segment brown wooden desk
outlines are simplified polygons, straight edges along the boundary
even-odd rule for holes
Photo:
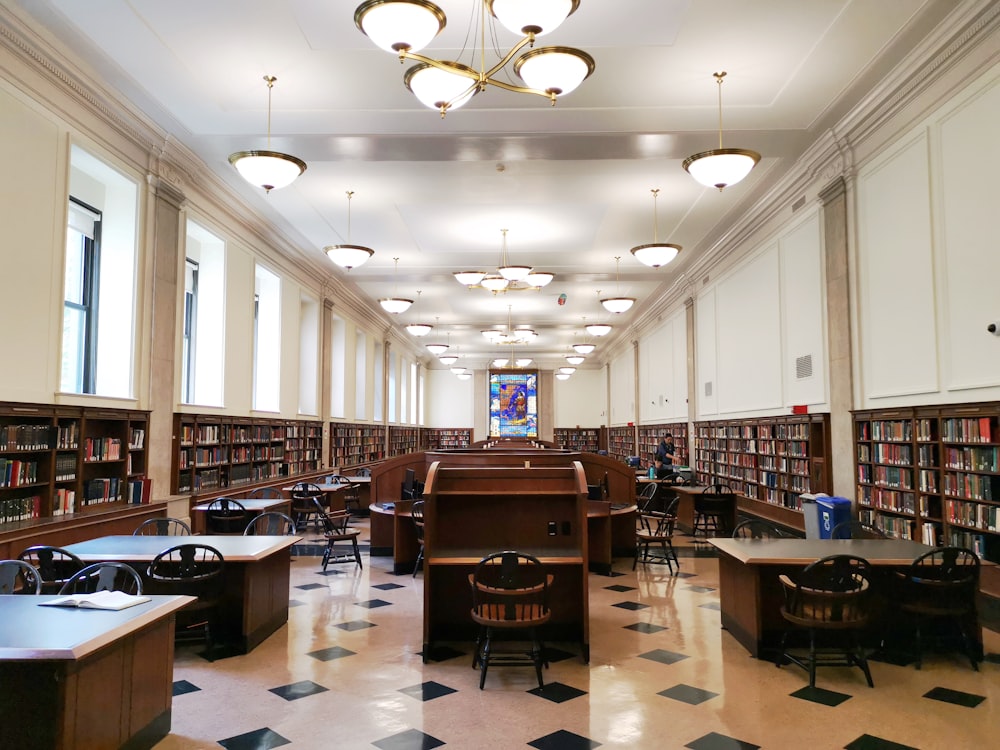
[[[233,498],[247,510],[251,518],[265,512],[278,512],[290,515],[291,500],[287,498]],[[212,502],[205,502],[192,507],[192,530],[194,534],[202,535],[207,533],[207,512]]]
[[[754,540],[716,538],[707,541],[719,551],[720,601],[722,625],[756,658],[765,650],[776,650],[786,624],[780,613],[783,597],[779,576],[795,572],[819,558],[837,554],[850,554],[864,558],[877,568],[905,568],[919,555],[932,549],[926,545],[904,540],[830,540],[788,539]]]
[[[635,553],[635,538],[637,506],[633,504],[622,508],[613,508],[611,502],[588,500],[587,505],[588,548],[588,564],[590,570],[606,575],[610,574],[614,557],[632,557]]]
[[[152,596],[152,601],[119,611],[109,611],[37,606],[54,596],[1,596],[0,607],[0,746],[20,750],[116,750],[121,747],[150,748],[169,733],[171,721],[174,645],[174,613],[193,599],[186,596]]]
[[[71,545],[65,548],[86,562],[117,561],[132,564],[145,578],[148,565],[158,553],[169,547],[184,544],[205,544],[217,549],[225,560],[225,587],[220,609],[219,631],[222,639],[231,643],[239,652],[248,653],[287,621],[290,573],[290,547],[302,539],[296,536],[257,536],[201,535],[164,537],[146,536],[107,536]]]

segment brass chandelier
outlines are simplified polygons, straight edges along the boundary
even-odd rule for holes
[[[452,274],[458,282],[470,288],[484,288],[496,294],[509,291],[537,290],[547,285],[554,279],[554,275],[547,272],[537,271],[530,266],[512,263],[509,259],[507,245],[507,229],[501,229],[502,239],[499,262],[494,274],[483,271],[460,271]]]
[[[355,25],[380,48],[398,54],[400,61],[411,60],[417,63],[404,73],[404,84],[424,105],[439,111],[442,118],[452,109],[457,109],[490,86],[518,93],[526,93],[547,97],[554,106],[557,98],[571,92],[595,70],[595,62],[591,56],[578,49],[561,46],[550,46],[533,49],[514,59],[525,47],[534,47],[535,39],[552,31],[579,7],[579,0],[480,0],[475,4],[479,15],[479,35],[478,60],[471,60],[472,65],[450,60],[439,60],[417,53],[436,37],[446,24],[445,12],[428,0],[365,0],[354,12]],[[493,38],[493,18],[521,38],[505,55],[496,50],[497,62],[487,69],[487,37]],[[512,83],[497,77],[513,59],[514,72],[526,85]]]
[[[267,150],[248,150],[236,152],[230,155],[228,159],[242,177],[255,186],[263,188],[267,192],[289,185],[306,170],[307,166],[305,162],[294,156],[271,150],[271,96],[276,77],[265,74],[263,78],[268,88],[267,140]]]

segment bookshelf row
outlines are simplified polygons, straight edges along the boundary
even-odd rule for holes
[[[653,458],[661,439],[668,434],[672,436],[675,449],[673,464],[683,466],[689,464],[688,450],[688,428],[686,422],[640,425],[637,434],[638,445],[636,454],[640,459],[640,468],[647,469],[653,464]]]
[[[322,460],[322,424],[313,421],[270,419],[179,413],[174,415],[173,492],[179,494],[197,494],[218,489],[258,483],[285,476],[293,476],[321,469]]]
[[[555,428],[553,432],[553,441],[557,447],[573,451],[588,452],[596,452],[601,449],[602,439],[602,428]]]
[[[427,450],[441,450],[465,448],[471,447],[472,430],[468,428],[449,429],[425,428],[421,430],[423,444]]]
[[[330,449],[329,466],[338,468],[343,474],[345,468],[380,461],[386,458],[386,426],[380,425],[357,423],[330,423]]]
[[[21,522],[81,513],[95,506],[149,503],[150,486],[145,477],[146,467],[145,437],[148,426],[148,412],[140,411],[2,402],[0,406],[0,528],[9,528]]]
[[[753,501],[797,511],[803,509],[800,497],[803,493],[831,493],[828,413],[779,417],[697,422],[694,426],[694,468],[699,482],[706,484],[725,482],[737,493]]]
[[[945,544],[972,547],[982,558],[1000,563],[1000,402],[857,411],[853,412],[858,518],[879,527],[891,535],[935,545]]]

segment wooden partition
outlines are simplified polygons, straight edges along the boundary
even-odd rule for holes
[[[555,577],[549,599],[553,615],[544,637],[551,639],[580,641],[584,661],[589,660],[589,614],[587,580],[587,480],[579,460],[570,465],[518,467],[446,466],[436,462],[429,468],[425,490],[425,558],[424,655],[425,661],[435,641],[475,638],[475,627],[469,615],[472,605],[468,577],[480,559],[493,552],[511,549],[537,556]]]

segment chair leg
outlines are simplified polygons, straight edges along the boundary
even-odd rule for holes
[[[417,573],[423,560],[424,554],[424,549],[423,544],[421,544],[415,564],[412,576],[414,579]]]
[[[873,688],[874,686],[867,658],[864,652],[858,633],[855,631],[851,633],[853,651],[852,656],[854,661],[861,669],[865,676],[868,686]]]
[[[481,691],[484,687],[485,681],[490,659],[491,643],[492,629],[487,626],[485,640],[482,646],[482,650],[479,657],[480,665],[480,682],[479,687]]]
[[[359,569],[363,569],[363,565],[362,562],[358,543],[356,537],[353,537],[351,541],[353,546],[354,556]]]
[[[815,634],[815,630],[810,628],[809,633],[810,638],[809,659],[809,674],[810,688],[815,688],[816,674],[816,657]]]
[[[332,547],[333,543],[328,540],[326,549],[324,551],[322,559],[322,569],[325,573],[331,556]]]
[[[535,669],[539,688],[544,688],[542,671],[543,659],[543,647],[537,635],[536,629],[531,628],[532,650],[531,656]]]

